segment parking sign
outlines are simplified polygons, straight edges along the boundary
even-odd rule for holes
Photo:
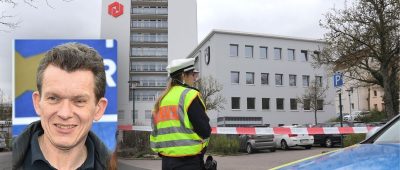
[[[343,84],[342,74],[340,73],[336,73],[333,77],[334,81],[333,79],[334,85],[334,87],[341,87]]]

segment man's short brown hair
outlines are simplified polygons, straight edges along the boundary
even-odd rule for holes
[[[90,71],[94,74],[95,84],[94,91],[96,98],[96,102],[105,95],[106,78],[105,74],[105,70],[104,66],[103,59],[94,48],[88,46],[83,44],[77,43],[66,43],[57,46],[47,52],[44,57],[40,62],[39,66],[37,70],[37,78],[36,76],[37,88],[41,95],[43,76],[45,70],[50,64],[59,68],[67,72],[72,72],[80,70],[86,70]]]

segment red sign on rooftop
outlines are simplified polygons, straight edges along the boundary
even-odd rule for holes
[[[116,2],[111,3],[108,7],[108,11],[109,15],[113,16],[114,17],[118,17],[123,14],[123,10],[124,6],[120,3]]]

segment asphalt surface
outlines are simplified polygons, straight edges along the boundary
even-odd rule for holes
[[[262,151],[252,154],[243,154],[235,156],[214,156],[218,163],[218,170],[244,170],[242,169],[251,170],[263,170],[268,169],[287,163],[301,159],[320,154],[324,152],[335,150],[341,148],[332,148],[316,147],[312,147],[309,151],[301,147],[296,147],[286,151],[282,150],[277,150],[276,152]],[[118,169],[125,170],[161,170],[161,160],[131,160],[119,159]]]
[[[0,170],[11,170],[12,168],[11,169],[12,163],[12,152],[0,152]]]

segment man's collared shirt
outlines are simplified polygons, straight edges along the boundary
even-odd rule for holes
[[[29,148],[24,161],[23,165],[23,169],[36,170],[56,170],[45,158],[40,148],[38,140],[39,136],[43,134],[43,131],[38,131],[33,134],[32,139],[30,143],[30,148]],[[94,161],[95,163],[94,156],[94,145],[93,141],[89,138],[87,138],[85,144],[88,152],[87,153],[87,157],[85,161],[77,170],[81,170],[94,169]]]

